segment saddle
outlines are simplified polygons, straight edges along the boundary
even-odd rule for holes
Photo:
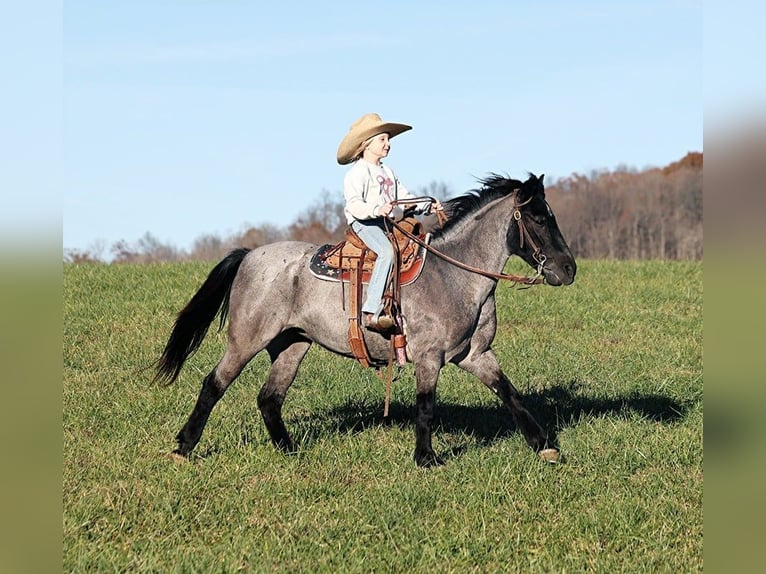
[[[310,261],[310,272],[319,279],[338,282],[351,280],[351,270],[357,268],[361,258],[361,279],[363,284],[368,284],[377,256],[364,243],[349,226],[345,231],[344,240],[334,245],[328,244],[319,248]],[[395,251],[399,252],[399,285],[408,285],[416,280],[422,270],[427,251],[424,247],[411,240],[398,229],[394,228],[393,233]],[[430,236],[423,231],[422,225],[416,218],[407,218],[398,223],[401,227],[427,244]]]
[[[369,355],[361,322],[362,284],[368,284],[377,257],[350,227],[345,230],[345,239],[335,245],[324,245],[315,252],[309,264],[310,272],[319,279],[349,284],[350,295],[348,339],[354,357],[365,367],[383,365],[374,363]],[[405,339],[399,314],[400,304],[400,287],[414,282],[422,271],[427,251],[422,245],[413,241],[396,227],[388,237],[394,244],[396,259],[386,296],[386,307],[395,319],[396,325],[391,333],[384,334],[391,339],[391,356],[389,360],[389,379],[387,383],[385,415],[388,411],[388,400],[390,389],[390,367],[394,357],[400,365],[406,364]],[[430,234],[424,232],[421,224],[416,218],[406,218],[397,224],[424,243],[429,243]],[[342,289],[341,296],[345,308],[345,296]]]

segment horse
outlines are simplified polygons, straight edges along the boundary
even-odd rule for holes
[[[534,268],[548,286],[570,285],[575,279],[576,263],[545,197],[543,178],[530,173],[524,182],[492,173],[478,181],[480,186],[441,204],[447,221],[433,230],[429,246],[445,257],[430,256],[417,281],[401,288],[401,311],[406,319],[407,360],[413,364],[416,383],[415,443],[414,460],[419,467],[445,464],[432,447],[432,427],[435,410],[435,392],[440,371],[448,362],[474,375],[504,402],[529,446],[547,462],[558,462],[559,448],[546,434],[523,404],[521,395],[504,373],[491,346],[497,330],[496,290],[507,260],[514,254]],[[176,437],[175,456],[188,457],[198,443],[214,406],[251,359],[265,349],[272,363],[256,400],[273,445],[286,453],[297,451],[282,418],[283,403],[301,362],[313,343],[346,358],[354,358],[347,335],[348,315],[343,311],[339,284],[318,279],[309,272],[309,261],[319,246],[305,242],[281,241],[252,249],[236,248],[216,264],[195,294],[177,316],[165,348],[156,363],[155,379],[170,384],[177,379],[186,360],[198,349],[216,316],[220,316],[219,331],[228,317],[227,345],[223,357],[203,380],[199,396],[189,418]],[[371,359],[384,365],[390,352],[390,340],[383,334],[368,331],[365,337]],[[462,262],[461,266],[454,265],[449,258]]]

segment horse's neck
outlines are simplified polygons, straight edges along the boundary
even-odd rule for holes
[[[487,204],[474,213],[469,214],[446,234],[434,243],[435,247],[466,264],[484,270],[500,274],[510,256],[507,245],[506,237],[511,216],[510,210],[511,202],[510,198],[504,197]]]

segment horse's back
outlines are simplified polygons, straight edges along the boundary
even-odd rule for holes
[[[341,308],[340,292],[338,286],[315,278],[310,272],[309,267],[310,259],[319,247],[312,243],[293,241],[285,241],[265,245],[252,250],[243,261],[232,288],[230,301],[231,317],[235,321],[237,313],[241,312],[250,318],[268,316],[273,317],[286,327],[305,323],[306,314],[313,316],[329,311],[330,303],[335,303],[339,313]]]
[[[310,258],[319,246],[305,242],[291,241],[282,241],[264,245],[251,250],[242,262],[238,275],[233,286],[233,291],[244,289],[249,291],[253,288],[262,289],[282,289],[286,285],[292,290],[301,276],[306,274]]]

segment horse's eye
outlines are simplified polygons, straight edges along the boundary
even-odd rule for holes
[[[536,215],[532,217],[532,218],[535,224],[541,226],[545,225],[546,219],[544,216]]]

